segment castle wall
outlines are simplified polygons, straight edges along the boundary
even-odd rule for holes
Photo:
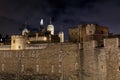
[[[82,59],[79,60],[81,60],[80,62],[81,68],[80,66],[81,70],[80,69],[81,73],[81,80],[118,80],[120,79],[119,75],[120,75],[119,71],[120,73],[120,54],[119,43],[119,39],[117,38],[111,38],[109,39],[110,38],[104,40],[104,47],[97,47],[97,43],[94,41],[84,42],[83,45],[83,50],[80,51],[80,55]]]
[[[104,39],[104,47],[107,48],[118,48],[119,46],[119,38],[110,38],[108,39]]]
[[[77,78],[79,80],[120,80],[120,53],[119,42],[119,38],[109,38],[104,40],[104,47],[98,47],[98,45],[96,41],[93,41],[83,42],[83,44],[63,43],[62,45],[60,44],[50,44],[45,46],[47,47],[39,49],[34,49],[16,50],[1,50],[0,53],[0,72],[17,73],[19,72],[23,74],[29,74],[27,75],[34,74],[43,74],[54,75],[59,77],[62,76],[63,73],[64,75],[65,80],[73,80]]]
[[[106,54],[104,49],[102,48],[100,49],[96,48],[96,52],[98,55],[98,70],[97,74],[100,75],[98,77],[99,79],[97,80],[106,80],[107,74],[107,67],[106,69],[107,65],[106,62],[107,64],[106,58]]]
[[[104,42],[104,46],[106,47],[104,47],[106,55],[106,63],[107,61],[106,65],[108,66],[106,66],[107,72],[107,80],[120,80],[120,76],[119,78],[120,72],[120,64],[119,66],[120,60],[120,53],[119,42],[119,38],[108,38],[110,39],[105,39]]]
[[[77,41],[82,42],[86,42],[91,40],[95,40],[99,42],[100,45],[102,45],[102,40],[107,37],[108,37],[109,30],[108,27],[106,27],[94,24],[87,24],[83,25],[78,25],[77,27],[69,29],[69,40],[72,42],[79,42]]]
[[[75,65],[77,61],[76,60],[76,53],[77,45],[75,44],[63,44],[62,46],[59,44],[55,44],[51,45],[48,45],[48,47],[44,49],[40,49],[18,50],[1,50],[0,53],[1,57],[0,55],[0,72],[17,73],[20,71],[23,74],[48,74],[52,75],[50,74],[55,74],[56,76],[60,76],[62,72],[62,70],[63,70],[63,74],[66,76],[63,77],[67,78],[71,76],[75,70]],[[59,61],[61,61],[60,52],[61,49],[63,49],[63,53],[62,54],[63,56],[63,64],[61,64],[62,62]],[[63,67],[63,69],[61,68]]]
[[[80,62],[81,64],[80,63],[81,67],[81,80],[98,80],[99,78],[98,71],[99,73],[98,65],[99,67],[98,63],[99,65],[98,61],[99,63],[98,58],[99,52],[95,50],[96,45],[97,45],[95,41],[92,41],[88,42],[84,42],[83,45],[83,49],[80,53],[80,55],[81,57],[79,58],[82,58]]]

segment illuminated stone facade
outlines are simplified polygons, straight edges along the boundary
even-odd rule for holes
[[[82,44],[70,43],[56,44],[48,44],[43,46],[47,46],[46,47],[39,49],[33,49],[15,50],[1,50],[0,53],[0,73],[10,73],[18,75],[18,73],[22,75],[41,75],[45,74],[47,76],[56,76],[56,79],[53,80],[59,79],[58,80],[60,79],[63,74],[64,76],[64,80],[76,80],[74,79],[81,80],[120,80],[120,59],[120,47],[119,49],[120,42],[119,38],[107,38],[109,39],[104,39],[104,47],[100,47],[97,45],[97,41],[92,40],[92,41],[85,42]]]
[[[25,47],[26,41],[24,36],[20,35],[13,35],[11,38],[11,50],[20,50],[25,49]]]
[[[83,25],[79,25],[73,28],[70,28],[69,31],[69,40],[72,42],[82,42],[80,43],[92,40],[97,40],[99,42],[99,46],[100,45],[104,44],[100,41],[103,41],[104,38],[108,37],[109,30],[108,27],[102,26],[95,24],[87,24]]]
[[[75,70],[78,69],[78,65],[74,65],[79,62],[77,62],[77,45],[75,44],[50,44],[45,46],[47,47],[43,49],[33,49],[17,50],[1,50],[0,53],[0,73],[10,73],[18,75],[16,74],[20,73],[22,75],[29,75],[46,74],[48,76],[54,75],[58,78],[60,78],[62,74],[64,74],[64,78],[68,80],[69,77],[70,79],[70,76],[74,75]]]

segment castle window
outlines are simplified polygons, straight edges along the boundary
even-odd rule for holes
[[[59,67],[59,71],[57,72],[61,73],[62,72],[61,67],[63,66],[59,64],[58,67]]]
[[[59,62],[63,61],[62,60],[62,57],[60,53],[59,55]]]
[[[24,70],[24,65],[21,65],[21,72],[25,71]]]
[[[80,42],[83,42],[83,38],[79,39],[82,41]]]
[[[39,72],[39,65],[36,65],[36,72]]]
[[[76,62],[74,66],[75,66],[75,70],[79,69],[78,68],[78,63]]]
[[[92,34],[92,31],[89,31],[89,34]]]
[[[15,40],[13,40],[13,43],[15,43]]]
[[[100,69],[102,72],[106,72],[106,67],[103,63],[100,67]]]
[[[5,65],[3,63],[2,65],[2,71],[4,71],[4,69]]]
[[[104,66],[102,64],[101,67],[102,71],[104,68]]]
[[[22,46],[18,46],[19,50],[21,47]]]
[[[118,66],[118,70],[120,71],[120,66]]]
[[[4,59],[6,57],[6,53],[4,51]]]
[[[74,33],[73,31],[72,35],[76,34]]]
[[[21,55],[21,57],[24,57],[24,50]]]
[[[54,73],[54,65],[52,65],[51,70],[52,73]]]
[[[102,34],[105,32],[101,31],[101,35]]]

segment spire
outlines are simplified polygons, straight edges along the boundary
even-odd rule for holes
[[[50,24],[52,24],[52,18],[50,16]]]
[[[62,32],[63,31],[63,27],[61,25],[60,27],[60,32]]]
[[[41,25],[43,25],[43,19],[41,19],[40,24]]]
[[[25,34],[29,33],[29,29],[28,31],[27,26],[28,25],[27,21],[25,21],[24,28],[22,31],[22,35],[27,35]]]
[[[24,26],[25,24],[25,28],[27,28],[28,23],[27,22],[26,20]]]

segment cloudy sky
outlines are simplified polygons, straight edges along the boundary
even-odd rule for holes
[[[74,26],[85,23],[96,23],[100,25],[108,26],[110,28],[110,32],[115,33],[120,33],[120,0],[0,0],[0,33],[9,34],[17,34],[21,33],[21,29],[25,28],[24,27],[24,23],[27,22],[28,24],[28,28],[31,29],[39,28],[39,23],[41,18],[45,19],[44,20],[44,24],[47,26],[49,23],[49,18],[52,17],[53,23],[55,26],[56,33],[59,32],[60,27],[62,27],[63,31],[65,31],[66,38],[68,36],[67,31],[68,28]]]

